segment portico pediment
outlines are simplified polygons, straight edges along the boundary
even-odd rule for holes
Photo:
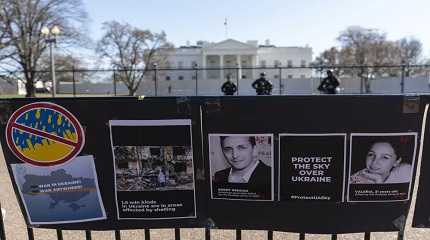
[[[232,39],[228,39],[217,43],[215,43],[204,48],[204,50],[211,50],[209,51],[216,50],[254,50],[254,52],[257,48],[255,46],[248,44]]]

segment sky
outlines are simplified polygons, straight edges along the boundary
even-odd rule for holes
[[[430,0],[357,0],[353,1],[329,0],[267,0],[263,1],[249,0],[114,0],[83,0],[90,19],[88,27],[89,36],[96,42],[102,35],[101,27],[103,22],[114,20],[143,29],[148,29],[154,32],[166,31],[167,39],[176,46],[186,45],[188,40],[193,44],[199,40],[216,42],[231,38],[241,41],[256,40],[262,45],[269,38],[270,43],[279,46],[303,46],[308,45],[313,48],[313,59],[324,50],[339,45],[335,38],[349,26],[357,26],[376,29],[386,33],[389,40],[395,40],[405,37],[414,37],[423,43],[423,57],[430,57],[430,32],[427,27],[430,22]],[[224,22],[227,17],[227,37]]]

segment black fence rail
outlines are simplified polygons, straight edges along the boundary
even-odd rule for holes
[[[430,65],[385,65],[383,66],[269,66],[247,67],[203,68],[198,67],[180,68],[168,68],[128,69],[119,70],[113,69],[72,69],[56,71],[57,94],[76,96],[81,95],[95,95],[122,96],[132,94],[150,96],[180,96],[221,95],[220,87],[228,75],[238,88],[237,95],[256,95],[250,84],[263,72],[267,73],[265,77],[273,83],[272,95],[301,94],[318,94],[317,87],[320,82],[325,76],[326,70],[332,70],[341,82],[340,89],[340,94],[393,93],[417,93],[430,92]],[[23,88],[23,72],[0,72],[0,93],[6,91],[12,92]],[[39,84],[37,91],[41,93],[50,93],[52,80],[49,71],[45,70],[36,71],[36,79],[45,84]],[[135,91],[130,91],[125,75],[134,75],[136,79],[132,87],[136,87],[140,77],[142,79]],[[20,85],[14,88],[9,86],[13,84]]]
[[[151,240],[151,233],[150,229],[144,229],[144,236],[136,238],[134,239],[138,239]],[[181,240],[181,230],[178,228],[174,228],[174,240]],[[242,230],[236,228],[235,233],[235,240],[242,240]],[[34,234],[32,228],[27,228],[28,236],[28,240],[34,240]],[[92,232],[89,230],[85,230],[85,240],[92,240]],[[207,228],[205,230],[205,240],[211,240],[211,230]],[[114,232],[115,240],[121,240],[121,230],[115,230]],[[57,228],[56,232],[58,240],[63,240],[63,234],[62,230],[58,229]],[[364,240],[371,240],[371,232],[366,232],[362,234]],[[273,231],[267,231],[267,240],[273,240],[274,236]],[[400,231],[397,236],[397,240],[404,240],[404,232]],[[299,233],[298,240],[306,240],[306,233]],[[331,240],[338,240],[338,235],[336,234],[330,234]]]

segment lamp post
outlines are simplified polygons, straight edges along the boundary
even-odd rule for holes
[[[51,89],[52,93],[52,97],[55,97],[56,93],[56,84],[55,67],[55,63],[53,49],[53,44],[56,44],[56,39],[59,34],[60,34],[60,30],[58,26],[54,25],[52,28],[44,27],[42,28],[41,32],[42,34],[45,38],[45,42],[49,45],[50,53],[50,60],[52,87]]]
[[[157,81],[157,68],[158,64],[157,63],[153,63],[152,67],[154,72],[154,84],[155,96],[157,96],[157,88],[158,90]]]

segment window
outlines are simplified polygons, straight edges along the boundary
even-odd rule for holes
[[[265,60],[261,60],[260,63],[261,68],[262,67],[266,67],[266,61]]]
[[[165,79],[167,81],[171,80],[170,76],[166,76]]]
[[[292,79],[293,77],[293,75],[288,75],[287,78]]]
[[[246,79],[248,77],[246,75],[242,75],[242,79]]]
[[[197,62],[196,61],[192,61],[191,66],[193,68],[197,66]]]
[[[292,60],[288,60],[287,63],[287,64],[288,67],[292,67],[293,65],[293,64]]]
[[[178,68],[183,68],[183,63],[184,62],[180,61],[178,63]]]
[[[299,76],[301,77],[299,78],[305,78],[307,77],[303,74]]]
[[[274,66],[277,67],[281,65],[281,62],[278,60],[274,60]]]
[[[178,80],[183,80],[184,78],[182,75],[180,76],[178,76]]]
[[[305,60],[301,60],[301,67],[306,67],[306,61]]]
[[[274,79],[278,79],[279,77],[279,75],[274,75]]]

